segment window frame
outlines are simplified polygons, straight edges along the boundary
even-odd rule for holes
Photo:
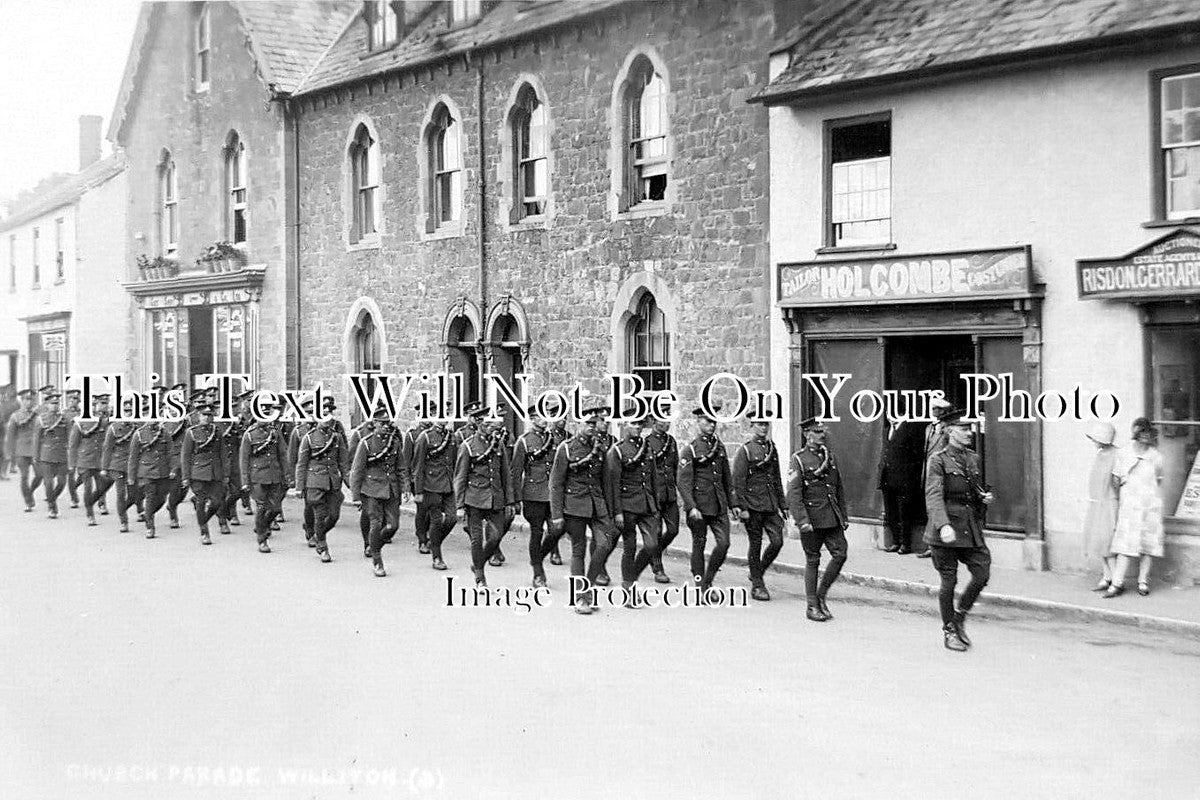
[[[892,109],[848,117],[823,120],[822,186],[823,192],[822,250],[871,250],[894,249],[895,245],[893,205],[893,186],[891,181],[894,133],[892,124]],[[888,149],[888,204],[889,208],[887,241],[838,244],[833,221],[833,133],[840,129],[879,122],[889,122]],[[855,163],[876,159],[860,159],[853,162],[837,162],[842,163]]]
[[[426,139],[428,174],[428,192],[426,233],[435,233],[451,229],[461,224],[463,215],[464,188],[463,183],[464,177],[462,143],[460,134],[461,122],[445,103],[439,103],[432,115]],[[450,136],[454,136],[453,143],[457,164],[451,168],[447,167],[447,154],[446,145]],[[448,196],[450,203],[443,202],[443,186]]]
[[[16,257],[17,243],[17,237],[15,233],[9,235],[9,292],[14,294],[17,290],[17,262]]]
[[[193,45],[193,62],[195,78],[195,91],[199,93],[209,91],[211,84],[211,69],[212,65],[211,50],[211,27],[210,4],[204,2],[198,11],[194,30]]]
[[[65,254],[63,238],[65,219],[61,217],[57,217],[54,222],[55,248],[55,284],[65,282]]]
[[[1200,208],[1191,214],[1172,217],[1168,210],[1166,156],[1167,148],[1163,148],[1163,122],[1162,105],[1164,97],[1163,84],[1165,80],[1196,74],[1200,76],[1200,62],[1153,70],[1149,73],[1149,109],[1151,125],[1150,149],[1151,201],[1151,222],[1167,224],[1184,224],[1189,220],[1200,219]]]
[[[642,378],[648,391],[667,391],[671,389],[673,374],[671,355],[671,337],[665,313],[652,292],[646,290],[639,299],[634,312],[627,322],[625,331],[627,364],[628,372]],[[663,359],[657,362],[654,357],[655,327],[659,328],[657,334],[661,336]],[[645,340],[646,364],[639,363],[639,343]],[[656,387],[652,376],[660,372],[664,377],[663,385]]]
[[[236,246],[244,246],[248,240],[248,170],[244,143],[236,132],[233,132],[225,149],[226,203],[225,226],[227,240]],[[239,216],[240,217],[242,239],[237,239]]]
[[[356,123],[348,152],[350,185],[350,211],[349,242],[351,246],[368,245],[378,241],[381,228],[381,205],[380,201],[382,166],[379,162],[380,155],[379,144],[374,134],[365,122]],[[366,231],[366,224],[369,220],[371,229]]]
[[[177,167],[171,154],[167,153],[159,168],[159,247],[160,255],[164,258],[176,258],[178,254],[180,229],[179,220]]]
[[[545,219],[549,212],[550,190],[549,159],[549,120],[545,103],[531,84],[525,82],[518,92],[511,118],[512,206],[510,210],[510,223],[518,223],[524,221],[536,222]],[[526,195],[527,179],[532,169],[535,183],[539,162],[543,171],[544,191],[542,195]],[[532,151],[530,145],[533,140],[533,115],[540,110],[541,115],[540,134],[541,153],[536,156],[528,155],[525,151]],[[540,210],[530,211],[529,207],[540,202]]]
[[[392,48],[399,42],[403,21],[403,3],[396,3],[389,0],[368,0],[364,8],[363,17],[367,30],[367,50],[371,53],[382,52]],[[387,29],[389,17],[392,24],[391,30]],[[383,13],[382,17],[378,16],[381,9]]]
[[[32,282],[31,284],[34,289],[40,288],[41,280],[39,255],[40,245],[40,226],[33,226],[31,233],[31,243],[32,251],[31,255],[32,271]]]
[[[674,180],[672,167],[673,153],[670,118],[670,80],[646,53],[638,53],[633,59],[625,77],[622,95],[622,168],[621,211],[661,207],[665,207],[669,202]],[[646,90],[656,78],[661,82],[662,90],[659,102],[659,130],[652,136],[645,135],[642,107]],[[661,199],[642,198],[643,170],[650,167],[659,168],[666,181]],[[637,148],[655,140],[662,140],[663,154],[657,157],[637,156]]]

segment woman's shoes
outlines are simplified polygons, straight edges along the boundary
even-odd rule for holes
[[[1110,580],[1102,580],[1094,587],[1093,587],[1092,591],[1097,592],[1104,592],[1112,585]]]
[[[1125,590],[1124,586],[1118,585],[1110,585],[1102,596],[1103,599],[1109,599],[1117,597],[1123,594]]]
[[[1148,596],[1150,593],[1150,589],[1148,583],[1144,582],[1139,582],[1137,589],[1139,595],[1144,596]]]

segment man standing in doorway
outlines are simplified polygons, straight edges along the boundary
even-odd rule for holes
[[[883,496],[885,524],[892,541],[885,551],[904,555],[912,552],[911,536],[916,525],[924,521],[924,496],[920,490],[923,480],[924,463],[922,459],[921,442],[917,436],[919,429],[910,422],[886,418],[879,474],[878,487]]]

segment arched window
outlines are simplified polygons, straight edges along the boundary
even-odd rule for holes
[[[427,232],[432,232],[438,228],[460,219],[462,199],[462,166],[458,123],[444,104],[440,104],[435,110],[427,132],[428,166],[429,181],[427,217]]]
[[[492,372],[502,378],[518,397],[521,391],[515,376],[524,371],[522,334],[519,323],[511,314],[502,314],[492,324]],[[520,420],[516,414],[506,414],[506,425],[512,435],[518,434]]]
[[[352,221],[350,233],[350,243],[356,243],[378,232],[378,195],[380,176],[378,143],[374,140],[365,124],[360,124],[356,130],[349,151],[351,186]]]
[[[159,234],[160,254],[165,257],[173,257],[177,254],[179,235],[178,191],[176,165],[169,151],[164,151],[158,169],[159,187],[158,194],[160,202],[159,213]]]
[[[649,390],[657,391],[671,389],[670,335],[666,327],[666,319],[651,293],[646,292],[639,302],[636,314],[628,321],[626,351],[629,361],[628,367],[630,372],[640,376]]]
[[[547,151],[547,121],[545,107],[532,87],[527,84],[518,93],[517,102],[511,114],[512,135],[513,193],[512,222],[546,213],[549,190]]]
[[[626,161],[626,184],[627,207],[646,202],[657,202],[665,200],[669,176],[669,154],[667,103],[668,90],[665,80],[646,56],[639,56],[632,64],[626,84],[625,99],[625,113],[627,122]]]
[[[370,311],[363,310],[353,331],[353,371],[358,374],[379,372],[382,368],[380,335]],[[368,374],[363,384],[369,398],[374,396],[376,378]],[[357,426],[363,419],[363,415],[358,403],[355,403],[351,421]]]
[[[247,238],[247,181],[246,158],[244,146],[236,132],[231,132],[227,140],[225,152],[226,198],[226,240],[236,244],[245,242]]]
[[[450,374],[458,373],[463,375],[463,388],[466,396],[464,402],[472,402],[480,399],[480,373],[478,361],[478,348],[477,333],[472,321],[463,315],[454,319],[450,325],[447,343],[448,351],[448,370]]]
[[[368,50],[375,51],[389,47],[398,41],[403,11],[403,4],[381,0],[371,0],[365,4],[364,17],[368,30]]]

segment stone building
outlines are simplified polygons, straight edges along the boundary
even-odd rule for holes
[[[728,370],[760,389],[769,385],[767,111],[745,101],[766,79],[765,44],[773,34],[773,6],[764,0],[653,2],[456,2],[366,3],[295,91],[300,167],[300,375],[304,386],[320,382],[346,392],[345,374],[374,368],[396,373],[447,370],[466,375],[469,396],[477,397],[486,374],[531,373],[533,389],[571,387],[576,381],[600,391],[606,372],[635,372],[653,389],[672,388],[690,406],[707,376]]]
[[[288,97],[354,10],[345,3],[207,2],[209,3],[143,3],[108,135],[127,155],[129,192],[126,220],[127,261],[126,287],[137,303],[126,337],[131,351],[141,355],[131,367],[134,384],[147,385],[153,372],[164,383],[200,384],[202,375],[214,373],[247,373],[255,384],[280,388],[295,380],[296,307],[287,300],[295,297],[297,258],[295,191],[297,161],[294,126],[289,115]]]

